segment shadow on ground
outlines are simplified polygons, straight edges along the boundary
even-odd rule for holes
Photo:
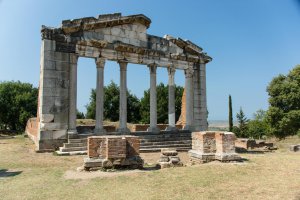
[[[13,172],[6,170],[8,169],[0,169],[0,178],[4,178],[17,176],[18,175],[22,173],[22,171],[11,171]]]

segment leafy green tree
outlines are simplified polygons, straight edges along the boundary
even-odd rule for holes
[[[77,119],[85,119],[85,117],[84,113],[79,111],[80,110],[76,110],[77,114],[76,112]]]
[[[263,136],[269,135],[270,127],[266,119],[266,111],[260,109],[255,113],[254,114],[254,119],[249,121],[247,125],[247,135],[252,138],[259,139]]]
[[[168,85],[163,85],[165,84],[161,83],[157,86],[157,119],[158,123],[168,123]],[[144,123],[150,123],[150,91],[149,89],[145,91],[144,90],[144,95],[141,99],[141,122]],[[175,120],[177,121],[179,118],[181,111],[181,106],[183,90],[185,90],[180,86],[176,86],[175,89],[175,116],[176,116]]]
[[[249,121],[246,117],[242,109],[241,107],[239,113],[236,114],[236,116],[238,123],[238,127],[233,127],[233,131],[237,136],[238,137],[248,137],[247,130],[248,132],[247,128],[248,129],[247,125]]]
[[[276,77],[272,80],[267,88],[267,91],[269,95],[269,102],[270,106],[267,112],[267,120],[270,125],[270,130],[271,134],[277,136],[275,137],[283,138],[290,135],[295,135],[300,129],[300,65],[298,65],[290,71],[288,75],[280,75]]]
[[[230,94],[229,96],[229,131],[232,132],[233,130],[233,123],[232,108],[232,99]]]
[[[109,85],[104,87],[104,119],[112,121],[118,121],[119,119],[119,86],[118,86],[112,81]],[[139,122],[141,118],[140,115],[140,102],[138,98],[134,95],[129,92],[127,92],[127,121],[130,122],[135,123]],[[96,93],[95,89],[92,89],[89,104],[85,107],[87,107],[87,112],[86,117],[91,119],[95,119],[96,105]]]
[[[38,89],[33,87],[31,84],[11,81],[1,82],[0,85],[0,124],[1,128],[6,129],[22,131],[25,127],[28,119],[36,115],[37,105],[38,93]]]

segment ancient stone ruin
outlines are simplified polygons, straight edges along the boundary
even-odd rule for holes
[[[235,147],[234,143],[236,139],[234,133],[230,132],[218,132],[209,131],[205,132],[192,132],[192,149],[188,152],[192,163],[204,163],[216,160],[223,161],[233,161],[241,159],[235,151]]]
[[[84,159],[84,169],[86,170],[103,168],[122,167],[139,168],[143,168],[143,161],[139,155],[140,141],[137,136],[123,135],[121,136],[93,136],[88,138],[88,157]]]
[[[163,38],[146,33],[152,21],[143,14],[126,16],[117,13],[115,14],[100,15],[96,18],[90,17],[62,21],[62,25],[58,28],[42,27],[41,33],[42,37],[40,71],[40,77],[37,118],[29,122],[28,127],[37,127],[25,130],[35,142],[38,151],[53,151],[65,143],[75,149],[76,147],[68,139],[82,138],[76,126],[77,82],[77,62],[79,57],[86,57],[94,59],[97,70],[96,95],[96,122],[94,130],[88,134],[93,135],[106,135],[106,130],[103,125],[103,105],[104,101],[103,92],[104,69],[106,60],[115,61],[120,65],[120,105],[119,128],[114,135],[126,134],[130,132],[127,126],[127,67],[128,63],[144,65],[149,68],[150,84],[150,126],[147,131],[154,134],[159,132],[157,125],[156,80],[156,67],[164,67],[168,72],[169,97],[168,114],[168,134],[177,129],[175,125],[175,104],[174,75],[176,71],[181,70],[185,73],[185,111],[183,131],[200,131],[207,130],[206,71],[206,64],[212,60],[202,49],[191,41],[166,35]]]
[[[158,161],[158,165],[159,165],[161,169],[164,168],[174,167],[178,167],[183,166],[183,163],[181,161],[177,151],[176,148],[163,148],[162,150],[161,148],[161,153],[160,157]]]

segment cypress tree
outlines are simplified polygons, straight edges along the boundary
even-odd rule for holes
[[[229,131],[232,132],[233,128],[233,124],[232,109],[232,102],[231,95],[229,95]]]

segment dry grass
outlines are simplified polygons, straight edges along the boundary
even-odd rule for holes
[[[62,157],[54,156],[50,153],[38,154],[34,152],[32,142],[28,139],[20,136],[13,139],[0,139],[0,189],[1,199],[132,199],[219,199],[300,199],[300,153],[293,153],[288,151],[288,144],[293,143],[300,143],[300,140],[295,138],[282,141],[277,144],[281,149],[275,153],[255,154],[241,154],[250,161],[243,164],[217,163],[213,163],[188,167],[166,169],[141,173],[132,173],[119,176],[103,177],[91,179],[77,180],[68,180],[64,178],[65,171],[74,170],[82,164],[83,156]],[[152,154],[141,154],[148,162],[155,162],[159,155],[154,153]],[[180,154],[183,160],[187,160],[187,154]]]

